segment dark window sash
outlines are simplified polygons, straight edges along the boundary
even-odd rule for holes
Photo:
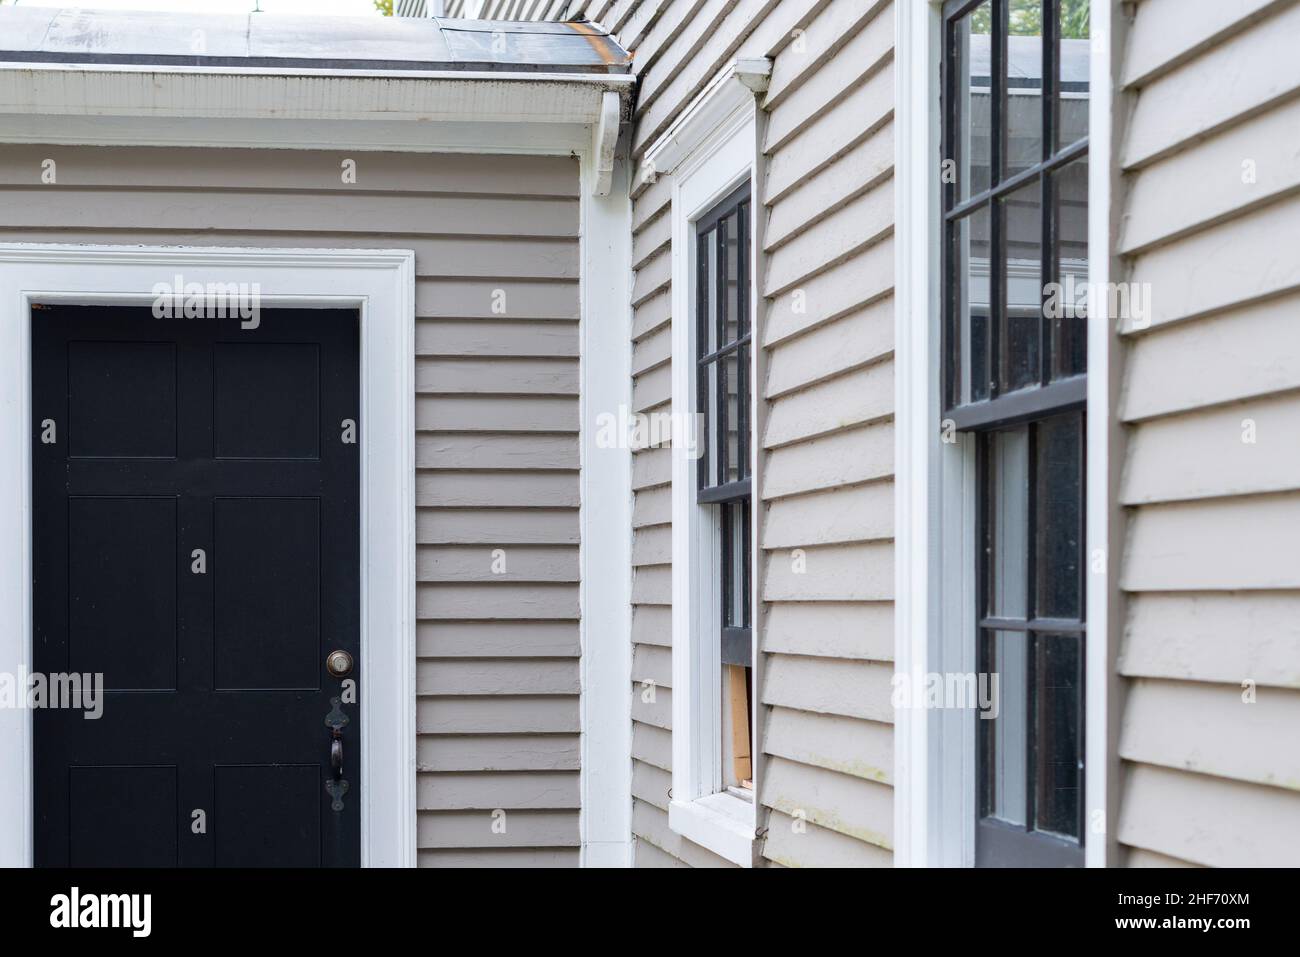
[[[723,664],[735,665],[748,668],[752,667],[752,630],[746,627],[724,626],[721,630],[721,660]]]
[[[1087,391],[1087,375],[1079,375],[1042,386],[1030,387],[976,403],[970,403],[951,409],[946,416],[958,431],[975,431],[1000,428],[1086,407]]]
[[[748,478],[728,483],[722,485],[706,487],[698,490],[697,499],[698,504],[716,504],[742,501],[750,497],[752,490],[752,479]]]

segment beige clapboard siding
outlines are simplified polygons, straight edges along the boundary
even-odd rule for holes
[[[1253,680],[1259,685],[1300,690],[1300,591],[1256,592],[1142,593],[1131,596],[1119,663],[1120,672],[1126,676],[1209,681],[1239,685],[1242,680]]]
[[[762,496],[760,596],[766,602],[761,639],[764,769],[758,797],[770,813],[764,856],[780,865],[888,866],[892,861],[892,547],[893,275],[892,5],[862,2],[827,6],[807,28],[808,51],[784,50],[776,57],[768,102],[773,105],[765,147],[767,174],[763,192],[768,220],[763,340],[767,366]]]
[[[420,847],[431,849],[451,849],[464,847],[465,835],[473,835],[489,847],[518,848],[543,847],[577,847],[580,843],[578,827],[573,815],[565,811],[535,810],[498,813],[491,812],[451,810],[419,813],[417,821],[417,837]]]
[[[343,154],[331,152],[37,146],[0,147],[0,238],[5,241],[268,247],[410,248],[416,254],[416,519],[418,594],[417,728],[420,863],[428,865],[575,864],[578,829],[578,585],[578,183],[576,162],[569,158],[366,153],[358,158],[356,184],[342,183]],[[38,172],[45,158],[56,160],[57,182],[43,186]],[[493,833],[491,812],[500,808],[510,817],[505,833]],[[505,573],[492,573],[493,549],[504,549]]]
[[[632,812],[632,824],[635,837],[634,864],[641,867],[640,848],[647,844],[666,855],[693,867],[713,867],[728,868],[736,866],[673,832],[669,826],[667,812],[646,801],[634,798]]]
[[[844,2],[819,3],[809,12],[813,15],[801,24],[803,47],[802,56],[775,56],[769,86],[763,102],[765,108],[774,109],[788,96],[825,68],[833,57],[860,32],[863,25],[871,21],[884,8],[890,6],[890,0],[848,0]]]
[[[578,655],[579,637],[577,623],[565,621],[477,621],[461,623],[453,630],[431,622],[420,622],[417,626],[417,653],[421,658],[566,658]]]
[[[777,296],[768,310],[768,325],[762,332],[764,344],[770,346],[813,329],[892,296],[893,254],[893,240],[890,236]]]
[[[873,843],[866,842],[811,822],[806,814],[793,817],[776,808],[769,811],[769,823],[764,852],[770,862],[785,867],[831,867],[840,868],[891,867],[893,863],[891,852]]]
[[[538,848],[516,849],[486,848],[439,850],[420,850],[418,854],[418,867],[464,868],[574,868],[580,865],[580,848],[568,848]]]
[[[1219,684],[1139,679],[1131,682],[1120,740],[1120,756],[1126,760],[1181,769],[1247,782],[1279,787],[1300,793],[1300,749],[1294,748],[1294,735],[1300,724],[1300,691],[1271,688],[1242,688],[1241,684]]]
[[[769,653],[840,659],[851,661],[888,661],[893,659],[893,611],[891,602],[821,601],[804,603],[786,602],[774,603],[768,610],[765,622],[765,650]]]
[[[880,421],[872,424],[835,433],[800,444],[773,449],[768,453],[763,493],[765,499],[885,478],[892,476],[893,450],[893,421]]]
[[[885,850],[892,850],[893,837],[892,788],[877,782],[835,772],[769,755],[766,764],[768,778],[763,787],[763,802],[769,807],[795,819],[802,819],[839,834]]]
[[[1233,309],[1204,320],[1175,324],[1133,337],[1127,363],[1130,373],[1120,405],[1120,415],[1129,422],[1300,389],[1300,335],[1293,320],[1300,305],[1300,295],[1293,293]],[[1200,361],[1208,349],[1217,357],[1215,376],[1188,375],[1186,371]],[[1270,342],[1270,348],[1260,349],[1259,342]]]
[[[870,76],[806,126],[771,156],[764,198],[770,203],[786,196],[808,177],[826,168],[890,121],[893,114],[894,82],[892,69],[881,69]]]
[[[881,183],[884,178],[892,175],[894,148],[892,119],[874,135],[851,149],[836,163],[819,171],[798,184],[783,196],[781,201],[770,207],[767,228],[764,239],[765,249],[775,249],[817,223],[826,211],[836,210]]]
[[[1300,392],[1292,391],[1185,415],[1166,417],[1142,423],[1131,429],[1128,458],[1120,494],[1122,503],[1132,505],[1180,500],[1287,491],[1293,489],[1300,474],[1300,444],[1295,441],[1295,423],[1300,420]],[[1181,462],[1181,469],[1170,470],[1169,462]]]
[[[417,754],[417,770],[423,772],[448,771],[577,771],[580,766],[580,738],[572,734],[534,735],[485,734],[449,736],[443,739],[421,738]]]
[[[643,804],[663,815],[671,777],[671,450],[667,446],[636,449],[633,454],[632,683],[633,754],[632,761],[634,807]],[[633,206],[633,246],[640,293],[634,291],[632,406],[637,413],[671,414],[671,202],[667,176],[640,194]],[[638,837],[633,862],[638,866],[664,866],[665,861],[679,860],[673,850],[679,845],[661,833],[668,830],[666,821],[654,817],[653,833],[647,833],[646,812],[633,815],[633,834]],[[677,4],[666,4],[650,31],[650,39],[673,14]]]
[[[771,509],[764,522],[762,594],[771,599],[763,632],[771,637],[776,676],[763,692],[780,702],[766,719],[778,755],[788,766],[778,779],[788,795],[821,796],[816,816],[799,819],[797,833],[770,839],[772,864],[890,864],[885,778],[892,763],[887,710],[863,719],[856,698],[887,700],[892,653],[892,423],[892,35],[892,5],[876,0],[641,0],[620,11],[641,82],[632,147],[637,156],[671,123],[724,65],[737,55],[773,57],[765,178],[758,183],[769,253],[757,283],[763,298],[759,330],[771,364],[764,393],[769,415],[760,493]],[[663,808],[671,764],[671,452],[661,447],[633,453],[633,825],[637,866],[717,865],[725,862],[671,833]],[[633,187],[633,406],[636,411],[671,411],[671,177]],[[794,549],[801,549],[815,572],[806,576],[783,572]],[[570,7],[592,16],[597,5],[587,1]],[[864,805],[855,785],[869,787]]]
[[[1207,140],[1142,169],[1132,178],[1128,202],[1130,213],[1121,236],[1120,251],[1130,254],[1191,232],[1271,201],[1300,186],[1300,154],[1294,149],[1294,131],[1300,123],[1300,100],[1293,100],[1229,128]],[[1179,192],[1174,184],[1194,180],[1202,186],[1193,193]]]
[[[1287,54],[1292,39],[1300,32],[1300,7],[1293,3],[1279,4],[1272,15],[1203,49],[1199,55],[1185,64],[1140,86],[1122,153],[1125,167],[1140,166],[1186,146],[1190,141],[1215,133],[1253,113],[1271,107],[1300,87],[1300,60]],[[1157,21],[1152,28],[1161,28],[1180,17],[1194,19],[1197,14],[1181,4],[1138,5],[1137,21],[1150,17]]]
[[[892,6],[869,20],[863,29],[852,35],[835,55],[836,59],[847,64],[848,69],[824,69],[810,75],[786,97],[774,104],[768,96],[764,104],[769,113],[764,146],[766,152],[773,153],[844,98],[849,90],[888,65],[892,59],[894,26]]]
[[[1300,491],[1283,494],[1220,498],[1145,506],[1132,513],[1121,586],[1128,591],[1195,591],[1300,589],[1300,540],[1295,533],[1300,526]]]
[[[657,68],[641,74],[641,88],[638,94],[633,137],[633,154],[638,155],[666,129],[682,108],[732,56],[753,28],[756,19],[765,16],[777,6],[778,0],[705,0],[687,26],[671,40]]]
[[[805,335],[788,342],[783,353],[790,360],[769,371],[765,394],[770,399],[777,399],[796,390],[826,381],[891,356],[893,345],[892,300],[885,299],[835,321],[815,328]]]
[[[1122,866],[1133,868],[1194,868],[1198,865],[1165,855],[1138,848],[1130,848],[1124,856]]]
[[[1202,865],[1229,867],[1290,867],[1296,864],[1296,848],[1300,846],[1300,794],[1286,789],[1268,787],[1145,764],[1130,765],[1122,790],[1119,839],[1122,843]]]
[[[881,783],[893,783],[893,729],[891,724],[774,706],[768,713],[764,735],[765,752],[786,760]]]
[[[1119,415],[1129,426],[1119,496],[1128,513],[1119,583],[1127,594],[1118,668],[1126,684],[1119,742],[1123,781],[1117,834],[1129,866],[1295,865],[1300,859],[1300,772],[1290,731],[1300,722],[1300,548],[1290,533],[1300,521],[1300,458],[1293,435],[1300,399],[1294,312],[1300,278],[1286,241],[1300,226],[1300,167],[1294,145],[1300,72],[1278,52],[1300,23],[1300,3],[1247,0],[1201,5],[1145,0],[1137,5],[1120,72],[1133,109],[1121,153],[1126,175],[1120,244],[1130,282],[1148,284],[1150,327],[1124,322],[1127,345]]]
[[[777,499],[768,503],[764,542],[766,549],[793,549],[813,544],[844,544],[859,541],[872,541],[892,538],[892,483],[870,483],[856,486],[842,486],[829,491],[806,496]]]
[[[434,162],[423,162],[410,154],[367,152],[357,155],[344,152],[252,149],[185,150],[127,147],[98,147],[93,150],[59,145],[5,145],[0,154],[0,188],[11,186],[50,187],[42,185],[42,163],[47,157],[56,160],[58,185],[80,188],[185,189],[203,192],[238,189],[294,194],[308,192],[426,194],[436,193],[565,198],[574,199],[580,193],[567,158],[539,156],[522,165],[516,157],[500,155],[439,154]],[[342,161],[350,157],[356,160],[357,183],[342,184]],[[207,223],[170,224],[197,230]]]
[[[637,868],[670,868],[687,869],[690,865],[666,852],[647,840],[638,837],[634,842],[633,849],[633,866]]]
[[[1130,86],[1147,82],[1160,72],[1166,71],[1204,52],[1208,46],[1246,27],[1261,16],[1287,5],[1292,0],[1221,0],[1196,11],[1197,16],[1186,16],[1186,0],[1142,0],[1146,8],[1134,22],[1129,33],[1123,70],[1123,81]]]

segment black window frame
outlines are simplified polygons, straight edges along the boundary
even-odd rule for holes
[[[1060,216],[1057,176],[1070,164],[1088,157],[1088,137],[1059,145],[1060,0],[1042,0],[1041,152],[1035,164],[1006,176],[1003,170],[1008,131],[1007,74],[1010,2],[991,0],[989,186],[963,200],[955,177],[944,177],[941,188],[941,411],[947,427],[974,434],[977,514],[976,606],[973,610],[979,672],[992,670],[986,634],[1023,634],[1026,643],[1025,698],[1026,732],[1024,824],[1011,824],[987,814],[994,721],[976,719],[976,840],[976,866],[1082,866],[1087,838],[1084,749],[1086,745],[1086,576],[1087,368],[1085,355],[1082,372],[1060,377],[1051,318],[1040,309],[1037,381],[1014,391],[1002,391],[1008,367],[1000,339],[1007,315],[1005,225],[1001,202],[1037,181],[1040,200],[1040,279],[1042,286],[1059,282]],[[1043,759],[1034,736],[1037,702],[1035,648],[1037,635],[1077,635],[1076,693],[1078,776],[1077,840],[1035,829],[1035,766]],[[1037,617],[1038,512],[1037,437],[1041,422],[1067,414],[1078,416],[1078,525],[1074,560],[1078,575],[1077,619]],[[991,605],[991,474],[993,436],[1000,431],[1024,426],[1027,434],[1024,582],[1025,608],[1021,618],[994,617]],[[962,384],[972,371],[960,368],[962,264],[959,248],[962,222],[985,208],[989,225],[989,274],[987,398],[962,402]],[[959,52],[961,18],[976,11],[986,0],[947,0],[943,7],[941,86],[941,156],[961,173],[963,168],[959,66],[969,62]]]
[[[753,337],[750,301],[751,186],[746,180],[695,222],[696,264],[696,409],[702,413],[701,454],[697,463],[697,504],[719,506],[721,579],[720,642],[722,663],[752,668],[751,575],[753,548],[750,526],[752,511],[752,477],[750,473],[753,417],[750,401],[750,367]],[[729,480],[730,452],[729,444],[727,359],[736,356],[736,478]],[[736,223],[737,279],[735,338],[728,336],[728,279],[729,223]],[[713,292],[717,306],[712,338],[709,327],[709,291]],[[740,524],[741,555],[734,554],[736,522]],[[716,275],[710,276],[709,243],[715,250]],[[710,388],[710,369],[716,369],[715,390]],[[739,584],[739,608],[731,607]],[[743,580],[737,584],[733,576],[738,567]],[[717,476],[711,474],[711,463],[717,461]],[[707,350],[711,341],[718,343],[715,349]],[[718,428],[713,427],[715,409]],[[739,612],[738,622],[731,614]]]

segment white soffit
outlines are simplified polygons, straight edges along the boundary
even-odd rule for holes
[[[631,76],[448,71],[380,76],[344,71],[296,71],[288,74],[269,70],[23,64],[0,67],[0,142],[44,142],[58,144],[328,149],[566,153],[592,149],[594,132],[610,124],[612,92],[625,116],[634,81]]]

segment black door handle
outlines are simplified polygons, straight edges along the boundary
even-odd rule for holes
[[[330,760],[334,781],[340,781],[343,776],[343,739],[341,730],[337,729],[332,731]]]
[[[340,697],[330,698],[332,708],[324,723],[330,728],[330,755],[331,779],[326,781],[325,788],[332,799],[331,808],[335,811],[342,811],[344,807],[342,799],[349,789],[349,784],[343,777],[343,728],[350,722],[347,716],[342,710]]]

